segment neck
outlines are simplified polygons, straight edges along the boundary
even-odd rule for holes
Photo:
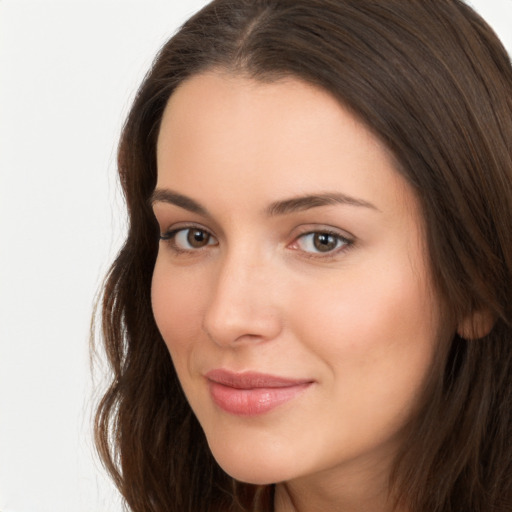
[[[275,512],[366,512],[370,510],[374,512],[407,512],[403,509],[396,509],[393,498],[389,491],[389,471],[377,472],[373,467],[371,472],[362,470],[358,473],[345,473],[337,471],[331,471],[305,477],[282,483],[276,485],[274,505]]]

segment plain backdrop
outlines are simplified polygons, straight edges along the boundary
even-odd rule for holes
[[[90,428],[94,393],[88,355],[89,326],[94,298],[103,276],[121,242],[125,227],[123,205],[115,173],[115,151],[120,128],[138,85],[160,46],[189,15],[207,2],[203,0],[83,0],[0,0],[0,512],[120,512],[120,500],[93,453]],[[512,0],[473,0],[472,4],[491,23],[511,52],[512,48]]]

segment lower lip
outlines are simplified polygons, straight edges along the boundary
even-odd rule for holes
[[[231,414],[241,416],[253,416],[263,414],[293,399],[305,391],[312,383],[306,383],[282,387],[276,387],[244,389],[233,388],[213,381],[209,381],[209,388],[211,396],[215,404],[223,410]]]

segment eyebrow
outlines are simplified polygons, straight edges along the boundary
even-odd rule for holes
[[[326,193],[307,195],[280,201],[273,202],[267,209],[267,215],[272,216],[283,215],[295,212],[307,210],[313,208],[338,204],[360,207],[364,207],[378,211],[378,208],[371,203],[367,201],[339,193],[326,192]]]
[[[311,194],[273,202],[266,208],[265,213],[269,216],[278,216],[306,210],[318,207],[340,204],[345,205],[368,208],[379,212],[378,207],[367,201],[340,193],[327,192],[318,194]],[[207,209],[191,198],[176,192],[169,189],[155,189],[149,200],[151,206],[158,202],[168,203],[205,217],[212,217]]]
[[[197,202],[189,197],[168,189],[155,189],[155,190],[150,197],[149,203],[152,207],[157,202],[161,202],[171,204],[205,217],[212,217],[207,210]]]

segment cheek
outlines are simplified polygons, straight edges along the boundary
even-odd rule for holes
[[[346,397],[357,396],[379,406],[379,401],[401,397],[406,401],[409,393],[420,387],[430,367],[436,344],[439,323],[436,304],[421,276],[400,265],[383,269],[366,266],[364,273],[346,273],[345,278],[337,283],[313,289],[307,304],[294,306],[298,314],[294,315],[296,332],[301,332],[303,341],[308,344],[309,349],[324,361],[329,369],[332,385],[340,388]]]
[[[202,296],[200,283],[185,278],[185,274],[177,270],[168,269],[163,261],[157,259],[153,275],[151,293],[153,314],[158,328],[174,360],[183,352],[188,350],[198,337],[198,333],[201,329],[202,305],[201,300]]]

